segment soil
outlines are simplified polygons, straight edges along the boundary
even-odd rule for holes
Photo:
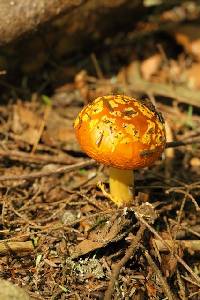
[[[200,298],[200,241],[200,217],[199,210],[200,188],[200,102],[196,100],[199,94],[200,49],[199,38],[191,39],[192,29],[182,32],[177,25],[173,10],[162,15],[164,21],[171,18],[175,24],[173,30],[167,28],[161,32],[155,32],[155,24],[149,20],[145,23],[138,22],[138,27],[127,34],[120,33],[118,39],[107,41],[95,52],[78,56],[76,62],[61,60],[59,66],[51,61],[41,70],[39,75],[28,75],[8,81],[3,71],[1,75],[2,86],[0,112],[0,195],[1,214],[0,229],[0,276],[22,287],[32,299],[159,299],[187,299],[196,300]],[[161,113],[166,125],[167,142],[178,141],[186,144],[179,147],[168,147],[162,157],[152,167],[135,171],[135,202],[128,208],[118,208],[104,194],[97,183],[102,181],[108,193],[108,169],[89,159],[80,148],[74,134],[73,122],[82,107],[97,97],[106,94],[125,94],[147,101],[151,101]],[[140,75],[140,86],[133,83]],[[166,95],[169,87],[173,89],[173,94]],[[184,89],[182,95],[177,87]],[[181,33],[184,39],[180,39]]]

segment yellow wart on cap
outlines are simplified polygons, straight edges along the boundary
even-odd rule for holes
[[[99,120],[98,119],[94,119],[89,122],[89,126],[90,130],[91,130],[96,127],[96,126],[99,122]]]
[[[75,119],[74,124],[74,128],[78,127],[80,124],[81,120],[79,116]]]
[[[88,114],[89,113],[86,113],[82,116],[81,120],[84,122],[86,122],[92,119],[90,117]]]
[[[102,118],[102,122],[106,123],[113,124],[115,123],[115,119],[107,116],[105,114]]]
[[[103,102],[104,101],[100,100],[98,102],[93,105],[92,110],[92,114],[97,114],[101,112],[102,112],[104,107],[103,106]]]
[[[114,110],[116,111],[110,112],[111,115],[117,117],[121,117],[122,115],[122,113],[118,110]]]
[[[135,126],[131,124],[125,123],[123,123],[124,131],[131,136],[133,142],[134,141],[138,141],[140,137],[139,133]]]
[[[122,144],[127,144],[132,142],[133,141],[132,138],[128,137],[123,138],[120,142]]]
[[[113,109],[118,107],[118,103],[117,105],[116,101],[112,100],[109,100],[109,103],[110,105]]]
[[[115,98],[115,102],[119,104],[125,104],[129,103],[129,100],[126,98],[122,96],[118,96],[116,97]]]
[[[151,119],[154,115],[154,112],[153,112],[148,108],[144,105],[139,102],[135,101],[134,104],[139,109],[142,114]]]

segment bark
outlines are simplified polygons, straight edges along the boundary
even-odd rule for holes
[[[16,71],[28,74],[36,72],[52,59],[55,60],[63,56],[73,58],[74,54],[86,49],[86,50],[91,53],[94,45],[101,45],[102,40],[106,37],[113,37],[120,32],[131,29],[144,12],[143,1],[139,0],[132,1],[128,0],[29,0],[0,0],[0,7],[0,70],[6,70],[8,76],[15,76]]]
[[[75,0],[15,0],[11,1],[7,0],[0,0],[0,18],[1,22],[0,27],[0,45],[7,43],[26,33],[31,31],[37,28],[40,24],[44,23],[61,14],[71,10],[76,7],[87,1]]]
[[[31,32],[36,29],[41,25],[53,19],[62,14],[66,14],[72,22],[72,23],[67,22],[67,26],[69,26],[69,30],[76,31],[81,28],[88,27],[88,20],[93,23],[94,16],[91,14],[96,13],[104,14],[107,11],[111,11],[111,9],[126,5],[133,8],[142,3],[142,0],[129,1],[125,0],[76,0],[11,0],[0,0],[0,18],[1,22],[0,27],[0,45],[3,45],[16,39],[26,33]],[[73,14],[73,11],[77,8],[79,9]],[[76,20],[81,20],[79,25]],[[87,26],[83,26],[84,23]]]

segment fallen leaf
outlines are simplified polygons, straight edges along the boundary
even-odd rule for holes
[[[89,240],[90,239],[86,239],[82,241],[78,244],[78,245],[74,247],[74,250],[70,250],[70,254],[71,258],[76,258],[80,256],[84,255],[88,253],[104,246],[106,244],[102,242],[97,242]]]
[[[148,293],[148,297],[154,297],[155,299],[157,292],[157,290],[155,284],[154,284],[148,280],[146,283],[147,293]]]
[[[110,217],[110,219],[103,223],[102,222],[92,230],[88,236],[88,238],[82,241],[77,245],[70,249],[69,250],[72,258],[76,258],[83,255],[100,248],[105,247],[108,243],[112,242],[117,241],[123,238],[126,233],[125,229],[129,223],[130,225],[130,221],[126,219],[124,215],[119,216],[119,215],[115,216]]]
[[[176,270],[177,264],[177,260],[174,256],[173,254],[169,253],[170,254],[165,254],[161,256],[162,258],[161,266],[162,270],[166,277],[171,277],[174,273]]]
[[[159,70],[162,60],[161,54],[156,54],[144,60],[141,64],[141,70],[142,76],[145,80],[149,80],[151,77],[153,75]]]
[[[55,111],[51,111],[46,124],[46,129],[44,133],[43,132],[42,140],[48,144],[48,145],[66,143],[71,139],[75,140],[75,136],[73,128],[73,121],[68,119],[61,116],[56,112]]]
[[[182,76],[186,77],[185,78],[185,80],[189,88],[194,89],[200,89],[200,76],[199,78],[200,70],[200,63],[193,63],[191,67],[186,70]]]
[[[194,25],[182,25],[178,28],[175,29],[177,30],[173,32],[173,34],[177,42],[181,45],[182,45],[186,52],[187,52],[195,56],[196,59],[200,60],[200,36],[199,27]]]

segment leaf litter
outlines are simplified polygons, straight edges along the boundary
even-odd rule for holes
[[[54,89],[48,96],[51,104],[48,114],[44,114],[49,103],[43,103],[44,95],[36,94],[29,101],[13,100],[0,107],[0,133],[1,137],[0,158],[0,176],[14,175],[17,179],[0,181],[1,187],[1,219],[0,230],[1,278],[9,280],[25,288],[33,299],[191,299],[199,299],[200,282],[199,243],[200,231],[199,205],[200,193],[200,174],[199,163],[200,159],[199,132],[200,119],[198,98],[200,93],[198,70],[199,66],[199,36],[192,40],[189,26],[186,30],[165,31],[173,38],[174,45],[167,46],[165,41],[151,34],[148,40],[136,40],[138,52],[133,49],[131,42],[125,46],[127,51],[122,55],[123,45],[119,45],[109,53],[99,53],[98,58],[93,53],[93,59],[89,60],[85,68],[74,74],[74,81],[67,81]],[[52,173],[63,165],[70,166],[88,159],[78,146],[73,132],[73,121],[82,106],[98,96],[111,93],[123,93],[141,98],[144,96],[151,100],[162,112],[167,124],[167,133],[170,139],[178,141],[190,141],[188,145],[180,147],[166,155],[151,168],[136,172],[136,204],[126,209],[118,209],[104,196],[97,186],[98,180],[108,182],[107,170],[93,163],[56,174]],[[111,67],[113,59],[125,62],[118,65],[118,69],[108,69],[107,64]],[[31,179],[20,179],[20,175],[27,175],[35,172],[42,174]],[[183,48],[170,56],[170,47],[177,49],[180,44]],[[52,171],[51,176],[41,176],[45,171]],[[149,49],[139,56],[139,50],[145,47]],[[32,246],[27,248],[27,242],[31,242]],[[162,17],[172,18],[170,14]],[[94,73],[95,68],[102,71]]]

